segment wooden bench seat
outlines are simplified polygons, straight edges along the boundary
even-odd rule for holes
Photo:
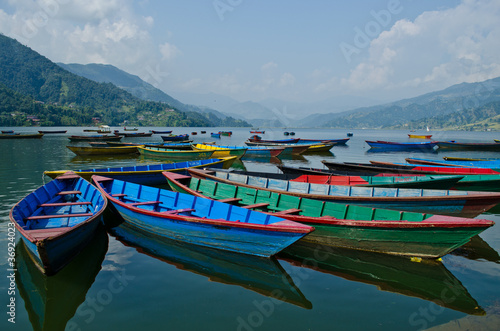
[[[257,203],[257,204],[242,206],[242,208],[249,209],[265,207],[269,206],[269,203]]]
[[[54,207],[65,206],[84,205],[91,205],[92,203],[87,201],[84,201],[80,202],[71,202],[53,203],[45,203],[38,206],[40,207]]]
[[[60,195],[66,195],[77,194],[81,194],[81,191],[74,190],[76,191],[62,191],[57,194]]]
[[[216,201],[227,203],[236,202],[242,201],[241,200],[243,199],[239,198],[224,198],[226,199],[220,199]]]
[[[39,215],[26,217],[24,220],[37,220],[54,218],[58,218],[75,217],[89,217],[95,215],[92,213],[76,213],[74,214],[65,214],[45,215]]]

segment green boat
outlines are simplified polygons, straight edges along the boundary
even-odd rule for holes
[[[137,146],[138,150],[142,156],[149,157],[180,160],[193,160],[210,159],[215,151],[199,150],[182,150],[168,149],[157,147],[147,147]]]
[[[452,185],[450,189],[464,191],[473,191],[496,192],[500,192],[500,175],[463,175],[463,178],[453,185]],[[439,175],[432,175],[428,177],[439,178]]]
[[[258,210],[315,227],[315,231],[302,238],[303,241],[366,251],[425,258],[438,258],[465,244],[473,237],[493,225],[493,221],[382,209],[342,204],[287,195],[258,189],[232,185],[183,175],[163,172],[172,190],[220,201]]]

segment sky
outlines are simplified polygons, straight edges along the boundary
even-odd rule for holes
[[[348,96],[385,101],[394,101],[441,89],[463,82],[477,82],[500,76],[500,1],[496,0],[412,0],[355,0],[351,1],[329,0],[183,0],[0,0],[0,32],[15,39],[55,62],[88,64],[93,63],[110,64],[139,77],[174,97],[178,93],[217,93],[240,101],[276,99],[298,102],[313,102],[341,96]]]

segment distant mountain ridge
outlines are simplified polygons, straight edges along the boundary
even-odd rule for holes
[[[128,73],[111,65],[93,63],[84,65],[72,63],[68,64],[58,63],[59,66],[75,74],[92,80],[98,82],[108,82],[113,84],[139,98],[143,100],[147,100],[167,103],[170,106],[181,111],[202,113],[206,117],[215,121],[220,121],[219,126],[251,126],[251,124],[230,117],[214,109],[208,107],[189,105],[183,103],[157,88],[150,84],[144,81],[140,77]]]
[[[318,119],[322,119],[322,127],[363,128],[381,128],[398,127],[407,125],[411,122],[413,126],[417,125],[417,120],[425,121],[433,117],[446,115],[455,116],[463,111],[476,108],[478,109],[494,102],[500,101],[500,77],[476,83],[463,83],[452,86],[440,91],[431,92],[417,97],[405,99],[391,103],[369,107],[365,107],[339,113],[331,114],[313,114],[305,118],[302,122],[304,127],[310,126],[313,123],[318,123]]]
[[[43,56],[13,39],[0,34],[0,83],[6,87],[0,90],[0,100],[8,100],[8,104],[4,104],[0,118],[0,123],[11,123],[11,125],[31,125],[35,124],[50,125],[89,125],[99,121],[112,125],[118,125],[126,121],[134,125],[189,126],[218,126],[219,122],[211,120],[200,114],[192,112],[180,112],[159,102],[144,101],[110,83],[100,83],[74,74],[62,68]],[[33,99],[30,109],[20,110],[20,106],[24,99],[22,95]]]

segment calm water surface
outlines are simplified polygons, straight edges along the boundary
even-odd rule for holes
[[[103,229],[87,249],[65,269],[53,277],[44,277],[34,267],[20,241],[16,247],[17,265],[15,295],[9,295],[8,236],[7,228],[9,210],[16,202],[49,179],[41,177],[44,170],[75,169],[160,162],[139,157],[91,158],[77,157],[65,147],[71,134],[82,134],[82,128],[68,128],[68,134],[46,135],[41,140],[0,140],[0,289],[3,305],[0,324],[2,330],[318,330],[421,330],[431,328],[442,330],[468,329],[473,330],[500,330],[500,208],[479,216],[499,223],[481,234],[465,247],[445,256],[440,263],[418,263],[402,258],[334,249],[320,250],[315,246],[295,245],[273,259],[254,258],[145,237],[123,226],[112,228],[107,235]],[[279,160],[244,160],[234,166],[239,169],[277,172],[276,162],[297,166],[322,167],[321,160],[360,161],[377,160],[403,162],[405,157],[413,156],[439,159],[446,155],[461,156],[494,157],[499,154],[485,152],[409,153],[372,153],[364,140],[408,141],[407,131],[356,130],[347,147],[334,147],[330,153]],[[500,137],[498,133],[432,132],[435,140],[490,141]],[[297,138],[344,138],[347,130],[294,129]],[[250,135],[248,129],[231,129],[234,135],[217,140],[220,144],[241,145]],[[192,136],[195,142],[214,141],[208,134],[219,129],[206,128],[207,134]],[[8,322],[8,303],[15,297],[15,324]],[[267,130],[263,136],[267,139],[283,138],[282,129]],[[124,138],[123,141],[162,141],[159,135],[148,138]],[[175,134],[190,133],[201,128],[173,128]],[[109,225],[118,220],[114,214],[107,214],[105,220]],[[19,132],[37,131],[33,128],[13,128]]]

